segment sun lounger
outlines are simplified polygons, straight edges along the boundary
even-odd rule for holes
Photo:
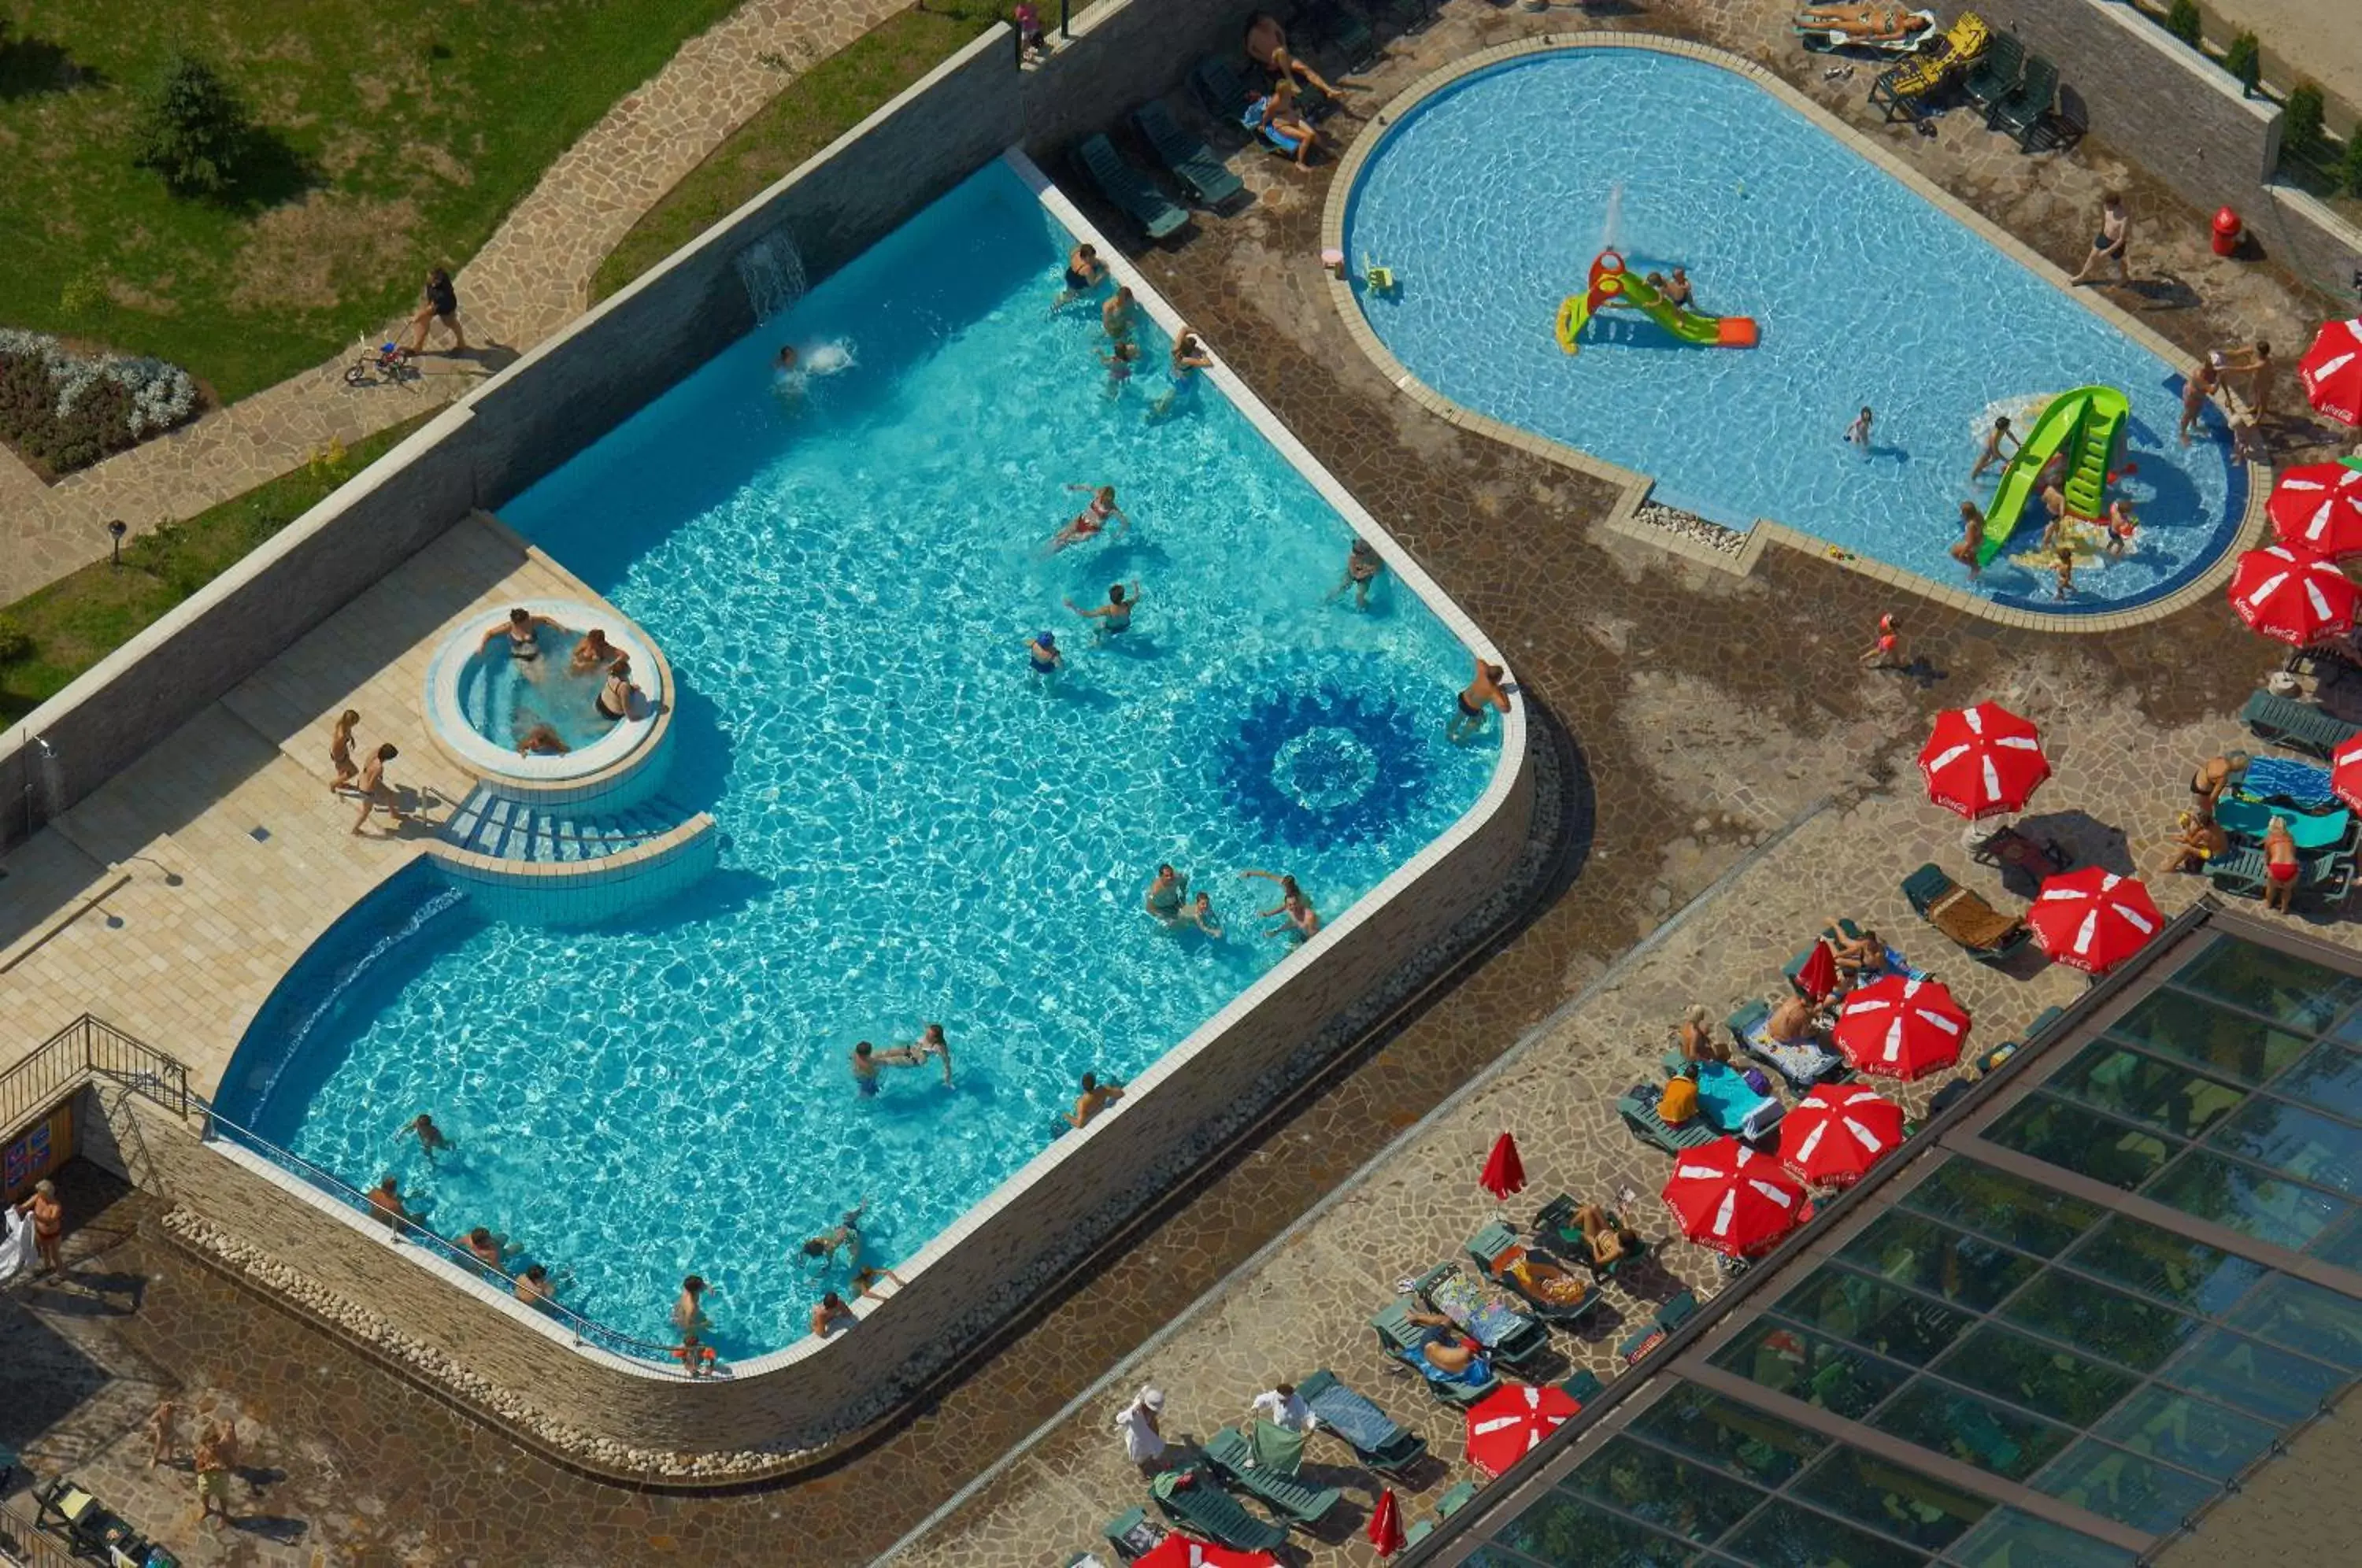
[[[1546,1323],[1573,1324],[1595,1313],[1601,1299],[1598,1291],[1586,1281],[1577,1280],[1583,1286],[1580,1299],[1571,1302],[1553,1299],[1529,1288],[1510,1266],[1522,1258],[1552,1264],[1573,1275],[1574,1267],[1550,1251],[1523,1243],[1505,1223],[1496,1220],[1487,1223],[1466,1243],[1466,1252],[1486,1279],[1518,1297],[1539,1320]]]
[[[2345,852],[2354,846],[2354,823],[2351,812],[2344,809],[2315,814],[2275,810],[2259,802],[2233,798],[2227,794],[2217,801],[2215,822],[2235,841],[2261,846],[2273,816],[2279,815],[2285,822],[2300,853]]]
[[[1162,102],[1152,100],[1141,105],[1131,116],[1134,127],[1176,180],[1202,204],[1216,208],[1243,193],[1244,182],[1216,157],[1205,142],[1176,121]]]
[[[1421,30],[1434,19],[1439,0],[1378,0],[1379,13],[1388,25],[1396,28],[1398,33],[1407,35]]]
[[[1202,1450],[1208,1461],[1240,1490],[1260,1499],[1290,1522],[1316,1524],[1334,1509],[1343,1495],[1336,1488],[1315,1488],[1257,1461],[1255,1448],[1244,1433],[1233,1427],[1224,1427],[1205,1441]]]
[[[2343,808],[2334,791],[2329,769],[2287,757],[2265,756],[2253,758],[2230,779],[2230,792],[2237,798],[2312,814]]]
[[[1964,12],[1945,37],[1918,55],[1881,73],[1871,89],[1870,103],[1882,109],[1888,121],[1923,116],[1947,84],[1981,56],[1990,39],[1990,28],[1974,12]]]
[[[1474,1481],[1462,1480],[1445,1491],[1439,1498],[1433,1515],[1418,1519],[1407,1529],[1404,1538],[1406,1547],[1415,1545],[1428,1537],[1445,1520],[1450,1518],[1474,1498],[1479,1488]]]
[[[1333,0],[1323,0],[1309,9],[1309,28],[1316,44],[1327,51],[1344,72],[1356,72],[1374,60],[1380,51],[1373,30],[1362,16]]]
[[[1978,895],[1956,883],[1933,863],[1924,865],[1903,883],[1903,892],[1921,917],[1979,961],[1993,965],[2004,960],[2030,941],[2031,933],[2022,919],[1999,912]]]
[[[1319,1420],[1316,1431],[1324,1431],[1348,1443],[1363,1464],[1383,1474],[1400,1475],[1427,1453],[1426,1440],[1394,1420],[1378,1405],[1340,1381],[1332,1372],[1322,1368],[1296,1385],[1297,1393]]]
[[[1201,105],[1219,124],[1237,125],[1247,105],[1264,94],[1251,87],[1227,58],[1210,55],[1201,59],[1190,72],[1190,86]]]
[[[1637,1086],[1617,1100],[1617,1111],[1639,1141],[1670,1154],[1711,1142],[1716,1134],[1702,1117],[1694,1117],[1677,1128],[1665,1123],[1657,1113],[1658,1094],[1644,1086]]]
[[[2357,733],[2355,726],[2338,720],[2311,705],[2260,690],[2249,697],[2239,718],[2259,740],[2324,758]]]
[[[1108,1521],[1102,1530],[1102,1535],[1121,1561],[1129,1562],[1145,1554],[1171,1533],[1149,1519],[1143,1508],[1135,1507]]]
[[[2015,90],[1988,107],[1987,127],[2012,137],[2023,149],[2028,148],[2051,113],[2059,80],[2058,66],[2037,54],[2027,57],[2025,72]]]
[[[1604,1264],[1592,1262],[1589,1243],[1576,1217],[1579,1206],[1571,1195],[1561,1194],[1545,1204],[1535,1215],[1532,1226],[1536,1233],[1557,1243],[1566,1254],[1581,1260],[1598,1280],[1609,1279],[1646,1256],[1650,1246],[1614,1209],[1605,1210],[1609,1226],[1626,1238],[1621,1255]]]
[[[1491,1373],[1488,1362],[1480,1362],[1484,1375],[1473,1379],[1434,1367],[1420,1353],[1423,1346],[1437,1336],[1439,1330],[1408,1321],[1407,1300],[1398,1297],[1372,1317],[1370,1323],[1386,1352],[1418,1373],[1430,1393],[1447,1403],[1465,1408],[1473,1404],[1501,1386],[1498,1377]]]
[[[1188,224],[1188,211],[1171,201],[1139,171],[1120,157],[1104,134],[1088,138],[1078,149],[1078,156],[1088,176],[1107,198],[1135,219],[1152,240],[1164,238]]]
[[[1694,1292],[1684,1290],[1662,1305],[1647,1326],[1629,1337],[1619,1345],[1618,1353],[1628,1367],[1644,1357],[1696,1313],[1698,1303]]]
[[[1588,1405],[1602,1396],[1605,1391],[1605,1386],[1595,1374],[1585,1368],[1577,1370],[1558,1385],[1561,1390],[1575,1399],[1579,1405]]]
[[[2346,855],[2300,856],[2297,892],[2317,906],[2344,903],[2350,890],[2355,872],[2355,860]],[[2242,849],[2206,863],[2206,875],[2216,891],[2229,896],[2263,899],[2268,882],[2266,856],[2260,849]]]
[[[2057,871],[2065,871],[2072,863],[2072,854],[2054,840],[2035,838],[2013,825],[2003,825],[1981,841],[1972,852],[1972,857],[1978,864],[2022,870],[2039,880]]]
[[[1495,1359],[1516,1367],[1549,1352],[1547,1327],[1450,1262],[1435,1265],[1413,1282],[1413,1292],[1477,1341]]]
[[[1162,1510],[1176,1523],[1218,1544],[1246,1551],[1275,1551],[1286,1544],[1289,1533],[1284,1527],[1257,1518],[1222,1486],[1211,1467],[1192,1463],[1158,1474],[1151,1480],[1151,1495]]]
[[[1981,57],[1971,66],[1963,83],[1963,93],[1979,108],[1989,108],[2016,90],[2025,70],[2025,50],[2022,43],[2013,33],[2000,32],[1992,35]]]

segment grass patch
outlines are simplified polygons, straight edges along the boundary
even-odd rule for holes
[[[900,12],[795,79],[644,215],[600,266],[592,281],[594,300],[613,294],[842,135],[1001,18],[1003,10],[988,0],[928,0],[929,9]]]
[[[351,448],[318,454],[306,465],[190,518],[126,542],[120,569],[103,560],[80,569],[0,610],[0,724],[15,722],[250,552],[438,413],[434,410],[362,440]]]
[[[175,361],[229,402],[315,364],[410,307],[428,265],[463,263],[558,155],[692,36],[732,10],[737,0],[242,0],[230,4],[112,0],[0,0],[0,322]],[[213,63],[260,127],[239,183],[213,200],[173,197],[158,173],[133,166],[137,102],[177,47]]]

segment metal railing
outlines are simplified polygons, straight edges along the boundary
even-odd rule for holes
[[[53,1107],[98,1075],[125,1085],[184,1119],[196,1102],[189,1088],[186,1067],[175,1059],[85,1012],[0,1075],[0,1137],[12,1136],[28,1121]]]
[[[18,1511],[15,1498],[0,1503],[0,1563],[19,1565],[23,1568],[85,1568],[65,1546],[39,1529],[36,1521]]]
[[[397,1242],[416,1245],[455,1265],[458,1270],[514,1297],[519,1281],[516,1276],[484,1263],[464,1246],[414,1222],[395,1221],[383,1215],[367,1196],[330,1172],[205,1108],[209,1138],[237,1146],[299,1179],[351,1209],[370,1224],[385,1226]],[[601,1322],[546,1297],[534,1306],[568,1331],[579,1346],[585,1344],[686,1377],[690,1374],[672,1345],[646,1341]]]

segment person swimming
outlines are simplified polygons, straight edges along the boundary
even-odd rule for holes
[[[1056,674],[1064,663],[1063,652],[1056,646],[1054,632],[1043,630],[1026,641],[1032,671],[1039,675],[1048,676]]]
[[[535,723],[520,739],[517,748],[520,756],[529,756],[537,754],[562,755],[568,753],[571,749],[550,723]]]
[[[1212,366],[1213,359],[1193,330],[1183,328],[1174,340],[1169,358],[1169,385],[1147,412],[1147,420],[1155,421],[1167,416],[1181,400],[1194,391],[1198,380],[1198,372]]]
[[[609,669],[607,677],[594,701],[595,707],[601,716],[611,721],[622,721],[629,716],[634,700],[639,692],[631,680],[629,657],[619,653]]]
[[[582,677],[611,664],[617,658],[623,657],[621,651],[609,643],[602,628],[594,627],[588,630],[570,654],[568,666],[569,673]]]
[[[1117,503],[1115,487],[1102,484],[1094,491],[1087,484],[1067,484],[1067,491],[1089,493],[1092,497],[1084,511],[1076,514],[1050,541],[1049,548],[1054,553],[1101,533],[1110,516],[1120,520],[1125,530],[1130,526],[1131,519]]]
[[[1129,594],[1124,584],[1110,585],[1108,603],[1090,609],[1084,609],[1068,597],[1063,602],[1080,616],[1096,622],[1094,631],[1101,637],[1116,635],[1129,629],[1141,590],[1136,580],[1130,586]]]
[[[535,613],[523,607],[511,609],[504,621],[487,631],[480,640],[480,652],[489,650],[494,643],[505,637],[508,655],[529,679],[537,679],[541,648],[537,633],[544,627],[560,631],[567,630],[559,623],[547,616]]]
[[[1160,864],[1144,897],[1144,907],[1147,912],[1168,926],[1177,923],[1181,919],[1189,879],[1168,864]]]

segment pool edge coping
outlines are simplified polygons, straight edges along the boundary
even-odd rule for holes
[[[1396,390],[1449,425],[1617,487],[1617,497],[1600,524],[1606,531],[1740,578],[1751,576],[1766,547],[1776,543],[1990,623],[2026,630],[2090,634],[2118,632],[2167,618],[2215,593],[2232,576],[2238,555],[2263,537],[2272,472],[2268,463],[2248,462],[2246,507],[2213,558],[2178,587],[2126,608],[2070,614],[2019,609],[1845,548],[1771,518],[1756,517],[1739,551],[1726,552],[1639,521],[1638,513],[1658,484],[1653,477],[1468,408],[1429,388],[1380,340],[1362,308],[1347,267],[1326,277],[1326,289],[1352,340]],[[2103,294],[2074,289],[2056,264],[1775,72],[1730,51],[1661,34],[1595,28],[1547,33],[1483,49],[1422,75],[1371,115],[1339,160],[1321,212],[1320,248],[1343,254],[1346,213],[1366,162],[1396,127],[1427,100],[1462,79],[1522,58],[1586,48],[1634,49],[1690,59],[1725,70],[1760,87],[1838,142],[2171,368],[2187,357],[2184,351]]]

